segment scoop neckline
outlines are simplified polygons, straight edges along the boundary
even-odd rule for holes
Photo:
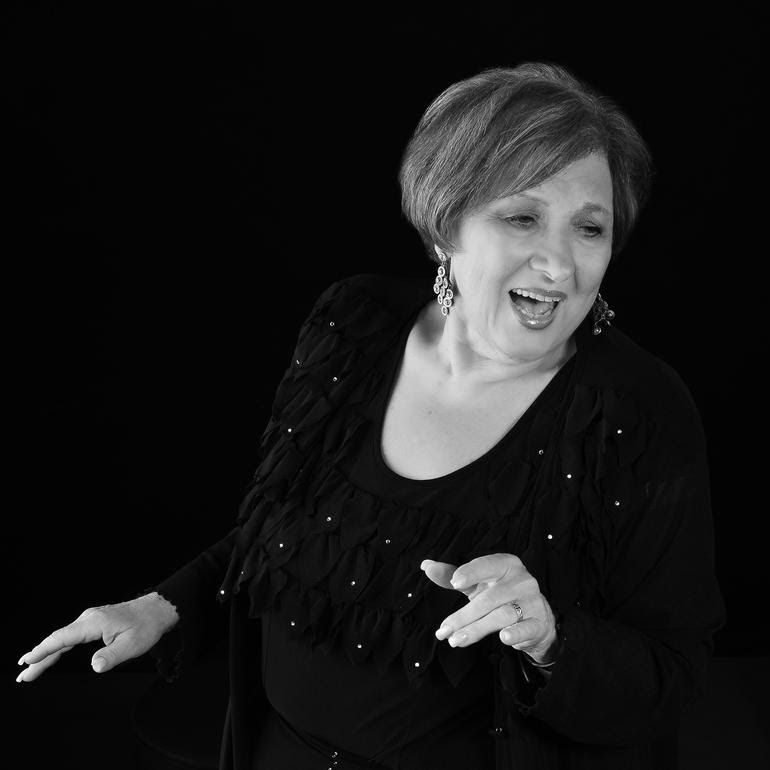
[[[385,413],[392,397],[396,380],[402,369],[409,336],[420,313],[434,300],[421,302],[406,320],[394,346],[396,363],[390,366],[386,384],[382,388],[374,413],[375,435],[373,450],[374,460],[380,471],[396,483],[426,488],[432,485],[440,485],[470,473],[490,461],[494,455],[501,451],[534,417],[539,407],[566,374],[573,367],[577,355],[577,351],[565,362],[517,420],[496,443],[483,453],[461,467],[440,476],[422,479],[415,479],[403,476],[391,468],[386,462],[382,452],[382,439]],[[389,356],[386,361],[391,361]]]

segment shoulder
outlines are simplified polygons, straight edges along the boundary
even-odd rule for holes
[[[577,383],[583,387],[603,393],[605,404],[610,408],[627,410],[631,407],[639,417],[656,424],[659,431],[678,441],[702,441],[702,423],[697,407],[688,387],[674,367],[638,344],[615,325],[596,336],[584,334],[579,352],[581,358]]]
[[[430,298],[430,282],[420,278],[395,276],[380,274],[362,273],[343,278],[335,282],[325,289],[316,302],[310,317],[319,314],[335,314],[343,324],[355,318],[360,318],[363,313],[369,313],[370,319],[379,319],[382,324],[407,318],[419,306]]]
[[[400,309],[408,310],[421,298],[428,297],[425,280],[421,278],[408,277],[369,273],[362,273],[340,279],[326,289],[322,296],[328,294],[335,297],[338,302],[351,301],[365,297],[380,304],[384,308],[392,312],[396,312]]]
[[[424,280],[372,274],[358,274],[335,281],[320,294],[300,327],[294,358],[304,362],[309,367],[312,362],[326,360],[332,353],[337,356],[352,354],[374,359],[388,348],[404,325],[431,296],[431,283],[426,288]]]

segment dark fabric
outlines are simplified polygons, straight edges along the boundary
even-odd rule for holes
[[[466,604],[465,595],[441,589],[428,581],[418,567],[423,558],[450,560],[459,565],[480,553],[505,551],[510,537],[521,533],[517,519],[535,475],[526,471],[532,444],[544,445],[552,431],[559,404],[563,402],[574,360],[567,363],[505,436],[490,451],[453,473],[431,480],[404,479],[384,463],[380,450],[383,416],[415,317],[409,314],[392,349],[382,354],[371,374],[359,383],[351,399],[362,404],[359,414],[366,420],[327,481],[313,493],[315,513],[323,519],[340,516],[338,558],[344,577],[341,600],[348,614],[374,607],[385,618],[405,602],[407,612],[395,613],[399,621],[412,624],[415,636],[430,641],[442,618]],[[373,758],[381,767],[420,770],[433,766],[448,770],[494,765],[492,729],[494,704],[489,653],[500,644],[495,636],[464,650],[440,645],[435,666],[430,655],[418,663],[423,676],[410,687],[400,655],[402,643],[396,638],[387,650],[388,665],[374,655],[380,635],[375,628],[369,637],[363,624],[354,618],[352,638],[346,635],[338,645],[314,645],[310,625],[304,636],[296,630],[295,603],[287,587],[263,615],[263,682],[268,699],[288,730],[271,731],[260,739],[258,753],[264,767],[281,767],[291,755],[293,768],[313,767],[333,754]],[[313,525],[295,535],[294,556],[282,564],[299,595],[309,590],[307,562],[315,562],[333,577],[333,566],[304,546],[314,535]],[[357,553],[363,545],[372,551],[371,565],[364,558],[361,572],[349,570],[348,552]],[[367,584],[354,603],[345,601],[344,590],[354,590],[360,580]],[[514,486],[499,481],[515,474],[521,482]],[[279,534],[279,552],[293,545]],[[489,526],[491,513],[505,526]],[[302,511],[302,516],[312,523],[314,512]]]
[[[487,652],[497,768],[673,768],[680,711],[703,691],[714,631],[724,623],[724,606],[713,570],[713,535],[704,439],[698,414],[684,385],[672,369],[634,344],[614,327],[595,337],[587,320],[576,333],[577,352],[556,409],[536,409],[517,461],[493,478],[472,517],[437,515],[441,509],[402,499],[385,512],[357,501],[324,508],[345,487],[342,469],[368,428],[367,378],[376,378],[410,320],[433,296],[415,282],[380,276],[358,276],[332,285],[320,298],[300,332],[295,354],[280,384],[261,446],[261,461],[232,533],[156,589],[176,604],[184,621],[155,651],[163,661],[183,643],[177,676],[197,648],[217,603],[230,605],[230,698],[220,767],[249,768],[261,715],[271,714],[261,681],[262,631],[258,618],[273,613],[296,624],[285,632],[297,643],[388,677],[398,665],[416,699],[439,675],[456,688]],[[560,619],[561,652],[549,678],[528,664],[526,656],[503,645],[474,645],[466,661],[434,636],[434,614],[447,615],[439,597],[424,577],[413,592],[407,555],[413,543],[432,541],[436,551],[426,557],[459,563],[503,545],[521,557]],[[396,550],[389,603],[375,568]],[[385,548],[382,521],[399,537]],[[371,641],[365,650],[355,647],[361,636]],[[504,500],[519,501],[514,511]]]

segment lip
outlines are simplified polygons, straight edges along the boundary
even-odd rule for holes
[[[561,301],[555,305],[546,317],[532,317],[525,314],[516,304],[511,296],[511,292],[508,293],[511,306],[515,314],[518,321],[525,327],[529,329],[543,329],[550,325],[559,312]],[[557,292],[551,292],[549,296],[557,296],[562,293]],[[526,290],[543,294],[540,290],[531,289]]]
[[[543,289],[538,287],[515,287],[509,291],[522,290],[548,297],[555,298],[562,301],[567,299],[567,295],[563,292]]]

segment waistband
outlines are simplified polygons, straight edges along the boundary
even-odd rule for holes
[[[270,708],[270,717],[275,718],[283,729],[308,748],[318,753],[329,760],[329,770],[390,770],[389,766],[384,765],[374,760],[344,750],[326,743],[317,737],[301,730],[292,725],[276,709]]]

